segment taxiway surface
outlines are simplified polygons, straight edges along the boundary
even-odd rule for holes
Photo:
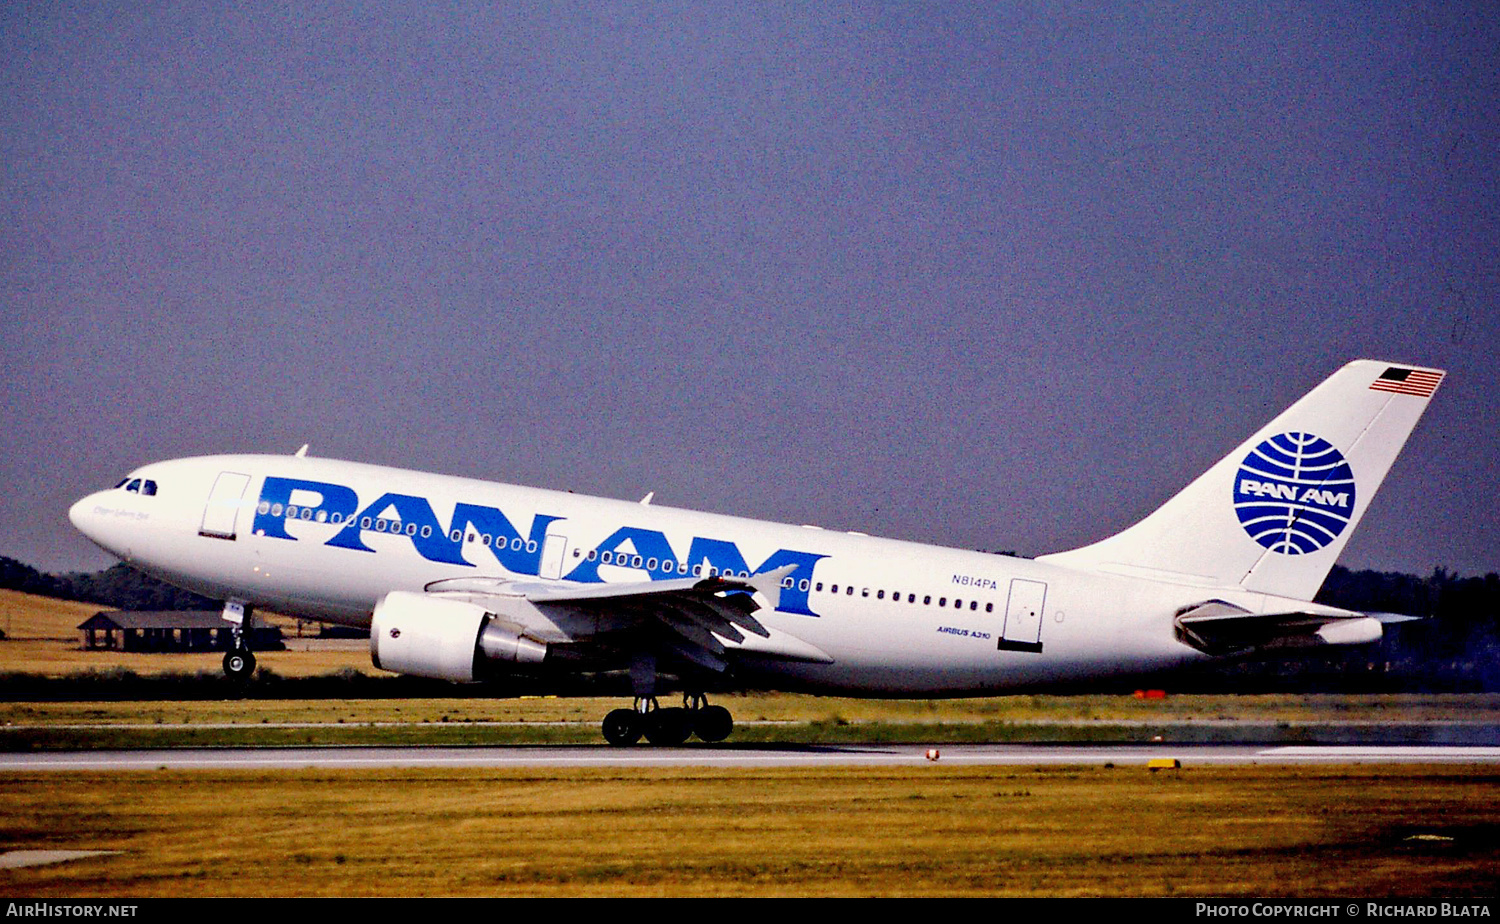
[[[963,744],[942,746],[934,760],[923,745],[716,746],[678,748],[583,746],[429,747],[208,748],[16,753],[0,755],[0,772],[51,771],[114,771],[168,769],[362,769],[437,767],[524,768],[597,767],[724,767],[895,766],[931,763],[941,765],[1144,765],[1153,760],[1176,759],[1184,766],[1332,763],[1500,763],[1500,747],[1477,746],[1357,745],[1154,745]]]

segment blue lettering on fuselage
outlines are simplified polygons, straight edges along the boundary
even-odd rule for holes
[[[777,551],[752,570],[734,542],[695,536],[684,561],[688,567],[706,565],[724,575],[754,575],[791,565],[799,566],[790,574],[791,586],[782,588],[778,611],[814,616],[819,615],[809,609],[809,594],[814,565],[827,555],[783,549]],[[589,556],[564,578],[582,582],[602,582],[598,569],[605,563],[604,553],[609,552],[616,565],[644,569],[651,580],[668,580],[682,575],[677,568],[678,558],[665,535],[659,531],[636,527],[621,527],[596,547],[595,554]],[[654,569],[649,565],[653,560],[657,563]],[[629,552],[621,552],[628,545]]]
[[[391,525],[376,531],[392,531],[408,535],[419,553],[428,560],[451,564],[468,565],[460,553],[461,543],[450,538],[447,532],[443,531],[429,503],[423,498],[405,494],[386,493],[359,512],[357,516],[348,518],[346,527],[325,544],[331,546],[371,552],[375,551],[364,544],[361,534],[378,520],[384,520]],[[394,517],[385,516],[394,510]]]
[[[253,534],[284,539],[294,539],[285,530],[285,509],[290,506],[294,490],[318,495],[317,503],[309,506],[318,522],[325,522],[336,514],[339,521],[350,517],[358,507],[357,493],[346,486],[309,480],[273,477],[268,476],[263,485],[252,528]]]
[[[543,514],[534,515],[528,539],[523,537],[502,512],[495,508],[459,502],[456,506],[449,534],[462,541],[470,534],[491,537],[489,547],[500,564],[513,573],[535,575],[539,573],[542,552],[548,525],[562,518]]]
[[[264,481],[251,530],[258,536],[297,541],[284,527],[287,520],[293,518],[342,527],[324,545],[358,551],[376,552],[362,541],[366,531],[406,536],[424,559],[439,563],[475,568],[463,555],[464,544],[480,544],[490,551],[500,565],[512,574],[538,576],[548,527],[562,517],[534,514],[528,536],[524,536],[498,508],[458,502],[447,530],[441,526],[429,500],[419,496],[387,492],[361,510],[357,493],[347,486],[319,481],[268,476]],[[779,548],[752,570],[734,541],[694,536],[686,559],[679,560],[665,534],[657,530],[626,526],[616,530],[564,578],[580,582],[604,582],[598,571],[607,553],[616,565],[644,570],[650,580],[669,580],[683,575],[680,566],[704,565],[726,575],[755,575],[790,565],[797,565],[781,591],[778,611],[813,616],[808,599],[815,565],[827,555]],[[293,505],[294,491],[316,499]]]

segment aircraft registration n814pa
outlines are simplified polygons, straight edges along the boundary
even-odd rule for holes
[[[628,672],[636,702],[605,717],[603,731],[610,743],[717,741],[729,736],[733,718],[704,694],[733,684],[867,696],[955,697],[1079,684],[1267,649],[1372,643],[1391,618],[1310,603],[1445,374],[1438,370],[1361,359],[1343,367],[1139,523],[1094,544],[1032,560],[650,505],[467,479],[306,456],[224,455],[155,462],[73,505],[70,519],[91,541],[145,573],[222,601],[237,643],[225,656],[225,672],[248,677],[255,660],[244,644],[255,607],[370,629],[372,661],[383,670],[467,683],[516,674],[543,678],[588,672]],[[683,707],[657,708],[657,690],[683,693]]]

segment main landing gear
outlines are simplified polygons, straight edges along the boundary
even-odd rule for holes
[[[602,725],[603,735],[612,746],[628,746],[636,743],[643,736],[654,746],[679,746],[695,733],[700,740],[711,743],[725,740],[733,730],[732,716],[725,707],[709,705],[703,694],[684,694],[682,707],[660,708],[654,696],[637,697],[631,709],[616,709],[607,714]]]

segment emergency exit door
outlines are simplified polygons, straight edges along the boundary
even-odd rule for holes
[[[1010,586],[1005,615],[1005,622],[998,646],[1001,650],[1027,651],[1040,653],[1042,649],[1040,634],[1046,598],[1047,585],[1042,582],[1020,579],[1012,579]]]

